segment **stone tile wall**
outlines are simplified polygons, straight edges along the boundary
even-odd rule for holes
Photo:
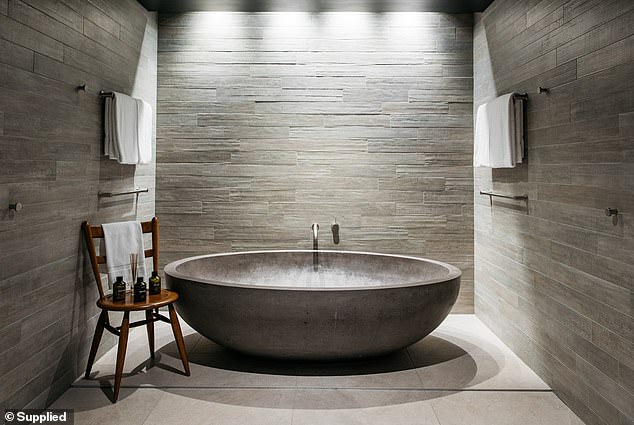
[[[0,0],[0,207],[0,401],[0,408],[43,407],[59,396],[83,370],[97,318],[97,292],[80,234],[82,220],[98,223],[149,218],[154,214],[155,163],[145,166],[124,166],[103,157],[102,100],[96,95],[100,89],[120,91],[144,98],[155,107],[157,31],[156,16],[147,12],[135,0]],[[136,186],[150,187],[150,193],[140,195],[138,205],[131,196],[99,200],[97,192],[129,190]],[[8,204],[21,201],[24,209],[16,214],[9,212]],[[104,337],[102,349],[110,349],[115,339]],[[77,85],[87,83],[87,92],[76,91]]]
[[[634,424],[634,164],[634,3],[629,0],[532,0],[528,1],[496,0],[476,21],[474,43],[474,107],[501,94],[512,91],[528,91],[528,162],[519,168],[506,170],[478,169],[475,174],[475,193],[482,189],[529,195],[528,206],[521,202],[495,201],[491,208],[487,197],[475,195],[475,224],[476,314],[555,389],[556,393],[589,424]],[[603,212],[607,207],[619,209],[617,226]],[[548,94],[536,94],[538,85],[551,89]]]
[[[328,249],[363,250],[424,256],[453,263],[463,270],[463,287],[455,312],[473,311],[472,118],[472,16],[425,13],[214,13],[160,14],[159,25],[157,207],[162,225],[163,262],[198,254],[240,250],[310,248],[310,225],[314,222],[321,224],[320,247]],[[341,227],[341,244],[334,246],[330,226],[336,218]]]

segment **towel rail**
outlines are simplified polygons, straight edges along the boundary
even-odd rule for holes
[[[114,98],[114,93],[112,92],[107,92],[103,90],[100,90],[99,95],[99,97],[105,98],[103,97],[109,97]]]
[[[528,100],[528,95],[527,93],[523,93],[521,94],[517,94],[513,95],[513,98],[516,99]]]
[[[493,197],[497,197],[506,199],[519,200],[528,201],[528,195],[514,195],[492,192],[494,191],[484,191],[480,190],[480,195],[484,195],[489,196],[491,206],[492,204],[492,199]]]
[[[119,192],[100,192],[98,193],[98,197],[113,197],[117,196],[133,194],[137,194],[149,192],[149,188],[138,188],[136,189],[131,191]]]

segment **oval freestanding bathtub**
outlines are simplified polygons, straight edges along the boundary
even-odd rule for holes
[[[381,355],[406,347],[431,333],[447,316],[458,296],[461,272],[456,267],[440,262],[412,257],[370,253],[341,251],[315,251],[292,250],[288,251],[263,251],[216,254],[188,258],[168,264],[165,268],[167,285],[181,296],[175,307],[183,319],[200,334],[225,347],[249,354],[277,358],[315,360],[337,360]]]

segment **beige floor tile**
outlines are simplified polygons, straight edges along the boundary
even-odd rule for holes
[[[582,421],[551,392],[528,392],[508,391],[504,392],[488,391],[463,391],[430,401],[431,405],[438,418],[441,425],[583,425]]]
[[[74,409],[74,424],[79,425],[118,425],[122,424],[131,425],[143,424],[163,395],[161,391],[153,389],[121,389],[118,402],[113,404],[111,400],[111,392],[96,388],[71,388],[50,406],[51,409]]]
[[[549,388],[540,378],[474,316],[470,315],[451,315],[433,334],[407,348],[422,383],[422,389],[545,389]]]
[[[397,425],[440,425],[427,398],[434,396],[424,391],[372,390],[322,390],[298,390],[295,399],[293,413],[293,425],[317,424],[332,425],[352,425],[356,424]]]
[[[190,377],[183,376],[181,363],[169,326],[156,325],[157,359],[150,364],[145,328],[134,329],[131,335],[119,403],[111,404],[110,397],[117,348],[112,349],[95,364],[92,380],[79,379],[52,407],[76,409],[76,424],[229,424],[252,425],[354,424],[505,425],[582,425],[576,417],[523,362],[473,315],[451,315],[432,335],[404,350],[385,357],[355,362],[331,363],[296,363],[255,358],[230,351],[202,337],[183,324],[192,372]]]
[[[244,389],[238,390],[224,389],[220,390],[200,389],[182,389],[169,392],[165,391],[162,397],[146,420],[145,424],[150,425],[196,424],[241,425],[290,425],[292,417],[292,403],[294,390],[280,390],[268,389],[264,390]]]

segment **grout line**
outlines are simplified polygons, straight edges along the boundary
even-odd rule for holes
[[[296,387],[293,395],[293,399],[291,405],[291,418],[290,425],[293,425],[294,419],[295,407],[297,399],[297,389]]]
[[[419,372],[417,366],[416,368],[410,352],[409,349],[410,348],[409,346],[405,348],[406,353],[409,359],[410,363],[412,367],[415,371],[417,378],[421,386],[425,385],[424,384],[423,380]]]
[[[437,413],[434,407],[434,403],[429,403],[429,405],[436,420],[439,425],[442,425]]]
[[[324,390],[344,390],[348,391],[352,390],[367,391],[399,391],[422,392],[426,391],[447,392],[527,392],[544,393],[553,392],[553,389],[540,389],[530,388],[526,389],[514,388],[510,389],[506,388],[492,388],[488,389],[472,388],[435,388],[437,387],[421,388],[391,387],[387,388],[381,387],[320,387],[302,386],[298,387],[282,386],[277,387],[269,386],[198,386],[194,387],[190,386],[127,386],[122,384],[120,388],[141,389],[189,389],[194,390],[203,389],[226,390],[238,390],[242,389],[247,390]],[[70,388],[85,389],[93,389],[110,388],[110,386],[100,386],[78,385],[73,384]]]

